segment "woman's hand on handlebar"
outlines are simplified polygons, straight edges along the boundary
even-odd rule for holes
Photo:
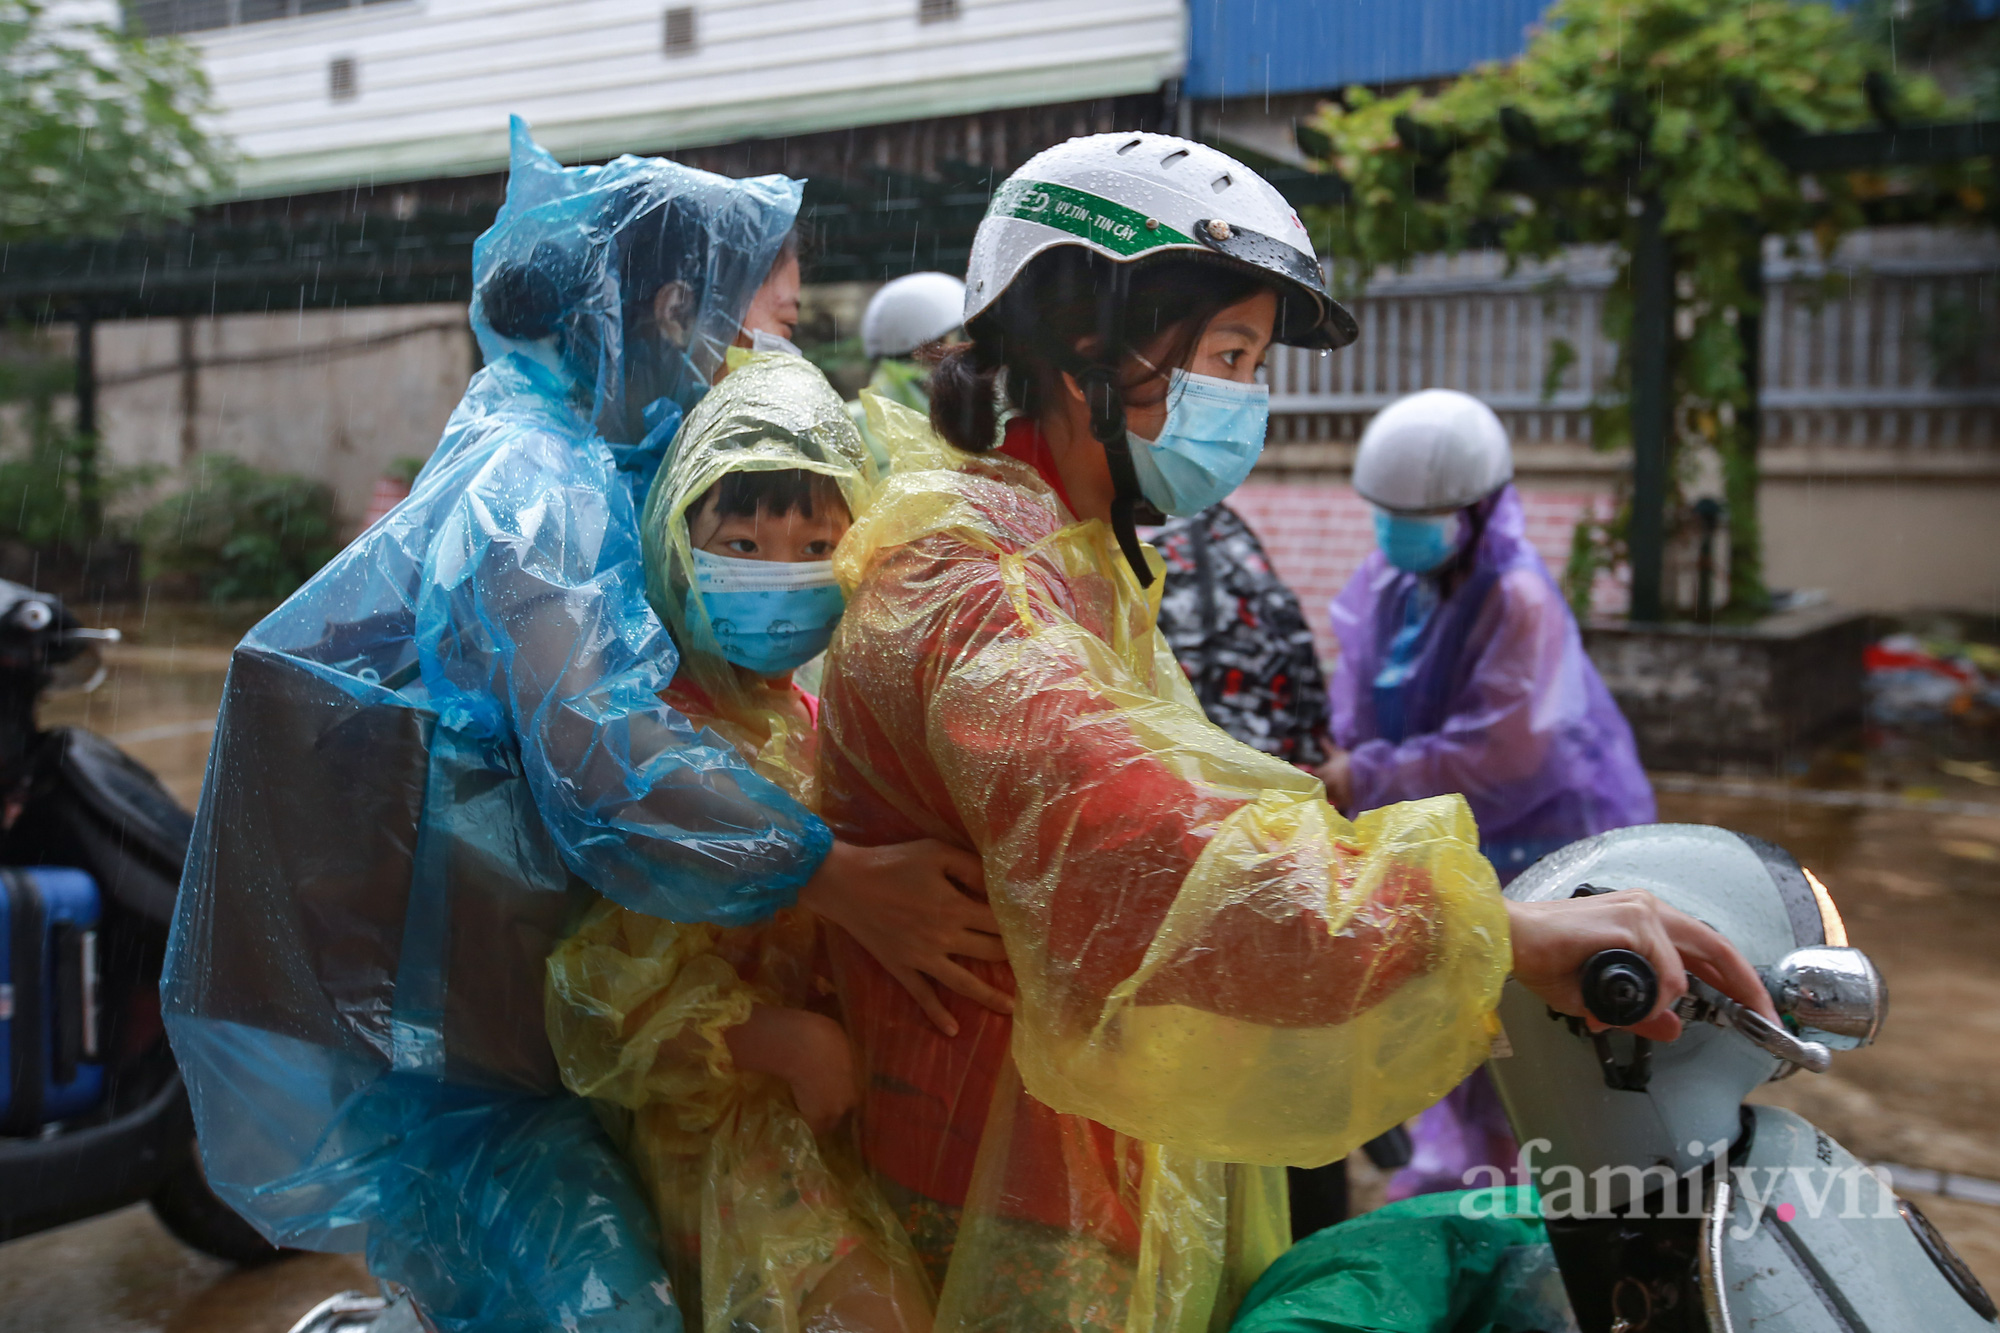
[[[825,862],[800,892],[799,904],[844,928],[904,986],[936,1026],[948,1036],[956,1036],[959,1026],[935,992],[932,979],[997,1013],[1013,1013],[1013,999],[965,969],[956,958],[1003,962],[1006,958],[997,921],[984,895],[983,867],[979,857],[940,841],[927,839],[880,847],[861,847],[836,841]]]
[[[1723,935],[1645,892],[1630,890],[1560,901],[1508,904],[1515,977],[1557,1012],[1586,1018],[1594,1030],[1603,1026],[1585,1014],[1579,982],[1580,969],[1591,956],[1604,949],[1625,948],[1646,956],[1658,974],[1660,995],[1652,1014],[1629,1030],[1640,1036],[1669,1041],[1679,1035],[1682,1024],[1671,1008],[1686,991],[1685,975],[1691,972],[1777,1023],[1778,1015],[1755,970]]]

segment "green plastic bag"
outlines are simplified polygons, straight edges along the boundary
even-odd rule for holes
[[[1508,1187],[1421,1195],[1323,1230],[1294,1245],[1267,1270],[1239,1309],[1233,1333],[1564,1333],[1576,1329],[1538,1210],[1537,1194],[1530,1188]]]

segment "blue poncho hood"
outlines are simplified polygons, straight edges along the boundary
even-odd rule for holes
[[[653,467],[665,442],[719,372],[746,307],[769,270],[797,216],[803,183],[780,175],[733,180],[662,159],[621,156],[605,165],[565,168],[533,141],[523,120],[512,120],[511,167],[506,199],[493,227],[475,243],[472,323],[488,362],[515,352],[554,371],[600,434],[621,454],[641,447]]]

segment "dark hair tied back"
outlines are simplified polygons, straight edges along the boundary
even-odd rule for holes
[[[982,330],[983,336],[948,348],[932,369],[928,380],[932,428],[951,445],[967,453],[985,453],[997,446],[1001,389],[998,381],[1005,371],[1004,336],[995,331]]]
[[[481,287],[481,309],[487,323],[501,336],[509,339],[532,340],[547,336],[556,327],[561,311],[559,296],[553,281],[548,275],[524,264],[508,263],[496,269]]]
[[[556,331],[569,308],[579,297],[575,260],[558,245],[546,240],[537,243],[526,260],[512,260],[500,263],[479,287],[480,307],[487,324],[503,337],[522,340],[540,339]]]

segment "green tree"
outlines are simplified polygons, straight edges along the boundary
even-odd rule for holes
[[[0,242],[113,233],[137,220],[179,216],[192,204],[226,187],[234,158],[202,123],[213,115],[208,83],[192,51],[180,42],[148,39],[135,30],[70,17],[44,0],[0,0]]]
[[[0,243],[65,241],[183,216],[192,205],[225,189],[234,163],[229,149],[203,127],[213,113],[207,81],[191,50],[179,42],[154,40],[112,24],[84,19],[45,0],[0,0]],[[36,330],[16,330],[0,341],[0,409],[0,455],[0,534],[39,547],[83,547],[103,536],[99,517],[113,500],[150,480],[148,471],[97,467],[97,441],[74,431],[54,407],[74,387],[71,367]]]
[[[1416,88],[1385,98],[1357,88],[1322,109],[1309,128],[1323,137],[1323,162],[1353,187],[1350,201],[1313,210],[1312,222],[1344,288],[1356,291],[1379,265],[1405,265],[1419,254],[1498,244],[1514,260],[1549,257],[1567,243],[1608,242],[1618,247],[1620,269],[1606,302],[1605,333],[1623,349],[1631,321],[1629,262],[1638,225],[1636,199],[1657,192],[1679,282],[1672,386],[1680,432],[1708,440],[1723,459],[1731,537],[1730,602],[1740,615],[1766,606],[1757,529],[1755,444],[1737,417],[1749,402],[1738,323],[1758,311],[1755,259],[1764,234],[1813,239],[1824,254],[1865,218],[1870,203],[1909,186],[1909,179],[1859,171],[1804,180],[1780,163],[1769,145],[1787,135],[1870,127],[1894,99],[1894,113],[1912,120],[1942,119],[1957,110],[1927,78],[1893,78],[1890,54],[1844,15],[1823,4],[1776,0],[1558,0],[1517,61],[1481,67],[1434,93]],[[1924,195],[1973,214],[1990,208],[1983,165],[1923,172]],[[1622,521],[1596,533],[1571,561],[1573,595],[1619,546]],[[1596,444],[1605,449],[1630,443],[1629,417],[1621,394],[1597,413]],[[1523,175],[1523,162],[1540,164],[1539,179]]]
[[[189,576],[212,601],[281,600],[299,586],[339,551],[338,528],[332,491],[322,483],[294,475],[264,472],[227,455],[205,454],[185,477],[185,488],[156,502],[139,521],[139,532],[147,552],[149,572]]]
[[[1855,12],[1863,30],[1890,52],[1891,59],[1899,69],[1919,69],[1935,77],[1948,90],[1970,98],[1979,117],[2000,117],[2000,15],[1973,0],[1863,0]]]

